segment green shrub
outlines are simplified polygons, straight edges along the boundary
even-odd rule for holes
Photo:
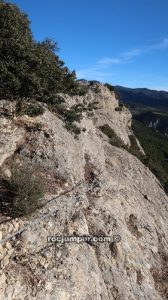
[[[47,100],[47,104],[50,105],[54,105],[52,106],[59,105],[65,103],[65,99],[59,95],[55,95],[51,97]]]
[[[83,85],[79,83],[78,82],[78,86],[76,90],[76,94],[80,95],[78,96],[83,96],[87,94],[89,87],[87,85]]]
[[[65,124],[65,128],[69,131],[75,134],[75,137],[80,134],[81,130],[74,122],[80,122],[82,118],[82,113],[84,110],[84,105],[82,104],[73,105],[71,108],[68,108],[65,103],[61,103],[56,105],[51,105],[49,109],[56,113],[57,113],[59,117],[63,120]]]
[[[16,164],[13,165],[11,170],[11,174],[10,183],[11,190],[14,196],[13,205],[13,214],[16,216],[20,216],[29,215],[32,213],[41,206],[42,202],[41,199],[43,198],[44,194],[44,182],[43,182],[35,175],[35,171],[34,167],[29,165],[29,164],[24,162],[23,165],[19,166]]]
[[[111,91],[114,91],[115,90],[113,86],[111,84],[107,83],[103,84]]]
[[[143,154],[144,153],[142,153],[140,148],[137,142],[137,140],[135,136],[136,135],[131,135],[129,136],[130,142],[131,144],[129,148],[129,152],[134,155],[138,158],[139,158],[143,163],[145,158]]]
[[[115,89],[114,91],[116,99],[120,101],[120,97],[121,99],[119,91]]]
[[[75,124],[68,122],[65,124],[65,128],[69,131],[75,134],[75,138],[81,133],[81,129]]]
[[[114,133],[114,134],[110,139],[110,144],[111,144],[117,147],[126,149],[126,146],[125,145],[119,137]]]
[[[96,101],[94,102],[92,102],[88,104],[87,109],[89,111],[95,110],[99,108],[97,106],[98,102]]]
[[[90,80],[89,83],[90,86],[94,86],[95,85],[100,84],[100,81],[94,80]]]
[[[99,94],[100,93],[100,89],[98,85],[97,84],[94,90],[96,94]]]
[[[122,141],[116,134],[112,128],[107,124],[102,125],[104,126],[99,127],[103,133],[107,136],[108,136],[109,140],[109,143],[117,147],[124,148],[126,147]]]
[[[82,103],[78,103],[80,104],[73,105],[72,108],[74,110],[77,112],[81,113],[87,110],[87,107]]]
[[[29,105],[28,105],[24,112],[25,114],[31,117],[35,117],[39,115],[42,115],[44,112],[44,108],[36,104],[31,104]]]
[[[16,115],[25,115],[25,114],[31,117],[35,117],[44,113],[44,108],[40,105],[38,103],[34,103],[26,102],[22,100],[18,100],[16,104]]]
[[[34,127],[34,131],[36,132],[37,131],[41,131],[43,127],[43,124],[39,122],[35,124]]]
[[[115,96],[117,100],[120,100],[120,95],[119,91],[115,89],[115,87],[108,83],[103,84],[110,90],[110,91],[115,93]]]
[[[89,116],[93,115],[90,112],[98,108],[97,107],[98,102],[93,102],[86,105],[82,103],[76,104],[72,106],[69,108],[64,101],[62,102],[51,104],[51,101],[50,103],[48,106],[48,107],[51,111],[56,113],[64,122],[65,124],[65,128],[71,132],[75,133],[75,135],[81,134],[80,133],[81,131],[74,122],[80,123],[79,122],[81,121],[83,112],[87,112],[88,116]]]
[[[119,107],[116,107],[115,110],[116,111],[120,111],[123,110]]]
[[[124,106],[124,105],[120,103],[118,107],[115,108],[115,111],[122,111]]]
[[[131,145],[129,146],[124,144],[122,140],[118,137],[112,128],[107,124],[104,125],[100,127],[100,128],[103,133],[109,138],[109,143],[117,147],[122,148],[126,150],[130,153],[135,156],[139,159],[144,163],[145,163],[145,157],[141,151],[141,149],[140,149],[135,136],[134,135],[130,135],[129,137]]]
[[[79,122],[80,121],[82,117],[81,112],[76,111],[74,107],[70,108],[70,110],[65,110],[64,115],[64,120],[69,123],[73,123],[75,120],[75,122]]]

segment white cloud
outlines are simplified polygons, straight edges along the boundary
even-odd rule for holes
[[[97,67],[92,67],[94,68],[88,68],[76,71],[77,77],[78,78],[82,78],[90,80],[97,80],[102,82],[107,81],[105,80],[113,75],[113,73],[111,72],[106,72],[102,70]]]
[[[120,59],[116,58],[110,58],[106,57],[102,59],[97,62],[98,64],[103,65],[115,64],[119,64],[120,63]]]
[[[150,53],[154,51],[159,51],[168,49],[168,38],[164,38],[160,43],[144,46],[120,53],[117,57],[104,57],[96,62],[95,66],[76,71],[78,79],[79,78],[84,78],[89,80],[93,79],[104,82],[110,78],[114,74],[109,71],[110,72],[106,71],[111,67],[111,65],[123,64],[127,63],[132,62],[134,58],[138,57],[145,54]]]
[[[164,50],[168,49],[168,38],[164,38],[162,42],[155,45],[153,45],[151,46],[151,50]]]
[[[108,57],[103,58],[97,62],[98,64],[107,65],[117,64],[126,63],[132,61],[133,58],[140,56],[146,53],[151,53],[149,52],[160,50],[164,50],[168,49],[168,38],[164,38],[162,42],[160,43],[155,44],[146,46],[143,46],[138,48],[132,49],[128,51],[122,53],[117,57],[112,58]]]
[[[139,56],[143,53],[143,50],[141,49],[135,49],[125,52],[124,51],[121,55],[122,59],[121,60],[122,62],[131,60],[133,58]]]

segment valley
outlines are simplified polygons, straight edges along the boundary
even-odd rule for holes
[[[156,176],[160,181],[164,188],[167,193],[168,191],[168,92],[162,92],[145,89],[135,89],[120,87],[116,86],[118,94],[119,92],[120,103],[126,105],[130,110],[133,116],[132,127],[134,133],[139,140],[146,154],[145,163]]]

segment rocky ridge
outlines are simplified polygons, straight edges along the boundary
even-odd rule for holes
[[[30,224],[27,230],[22,231],[13,238],[0,244],[0,300],[25,299],[68,300],[72,299],[101,300],[117,299],[126,300],[136,300],[147,299],[155,300],[168,299],[168,283],[167,279],[168,265],[168,234],[168,199],[156,177],[134,156],[127,151],[109,144],[107,136],[101,132],[100,127],[107,123],[126,145],[130,146],[131,124],[131,115],[128,109],[124,107],[120,108],[114,92],[110,92],[104,85],[94,83],[85,95],[69,97],[61,94],[68,108],[78,104],[87,105],[92,102],[95,108],[89,113],[83,111],[81,122],[76,124],[82,129],[77,138],[65,128],[64,122],[44,105],[45,111],[43,115],[33,118],[26,116],[14,116],[9,101],[0,101],[0,159],[1,173],[6,176],[10,176],[10,162],[16,157],[23,158],[39,166],[50,188],[46,193],[45,202],[52,200],[28,219],[22,218],[5,221],[4,215],[0,214],[0,240]],[[111,236],[111,242],[97,243],[92,242],[56,244],[47,242],[47,236],[68,235]],[[116,240],[120,235],[121,239]]]

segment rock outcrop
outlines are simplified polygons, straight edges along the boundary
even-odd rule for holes
[[[134,156],[127,151],[109,144],[107,137],[102,133],[99,127],[108,124],[126,145],[130,146],[131,124],[131,113],[124,107],[120,107],[114,93],[101,84],[95,84],[89,88],[87,95],[70,97],[62,95],[69,108],[77,104],[85,104],[94,103],[94,108],[91,113],[83,112],[81,122],[77,125],[82,129],[77,138],[65,128],[64,122],[55,114],[51,112],[45,107],[44,114],[35,118],[31,118],[26,116],[18,117],[5,113],[10,111],[8,103],[1,105],[0,128],[0,157],[1,173],[10,175],[10,162],[16,157],[23,158],[38,166],[50,188],[46,193],[46,205],[35,213],[29,218],[20,218],[8,220],[1,213],[0,218],[0,259],[1,263],[0,276],[0,299],[5,300],[23,299],[69,300],[111,300],[115,299],[126,300],[155,300],[168,299],[168,198],[155,176]],[[61,243],[48,240],[49,236],[80,236],[110,237],[109,241],[99,242],[86,240],[80,243],[74,242]],[[13,238],[5,239],[10,233]],[[4,112],[4,105],[8,107]]]

